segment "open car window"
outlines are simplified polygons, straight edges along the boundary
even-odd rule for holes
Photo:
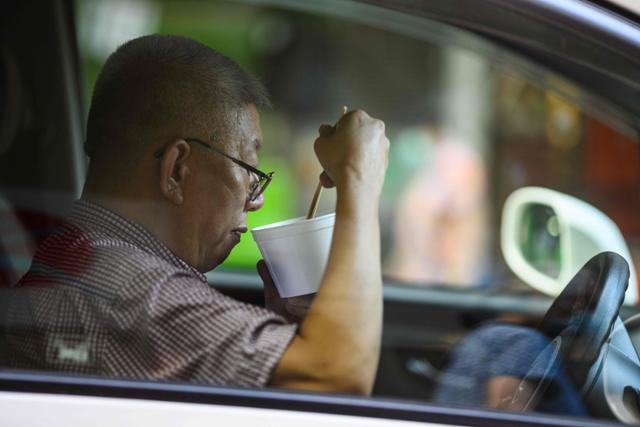
[[[275,171],[263,209],[248,216],[248,228],[305,215],[322,170],[312,150],[320,123],[335,123],[344,107],[363,109],[384,120],[390,146],[389,165],[380,203],[382,262],[385,287],[385,320],[380,363],[373,396],[452,406],[536,411],[554,415],[626,420],[607,404],[609,395],[588,394],[606,388],[589,366],[582,370],[557,362],[567,343],[580,341],[578,332],[557,342],[555,334],[537,329],[553,301],[589,259],[605,251],[620,255],[591,266],[587,274],[628,270],[628,286],[616,304],[623,304],[620,313],[607,314],[606,327],[618,331],[619,349],[635,362],[640,340],[634,317],[638,312],[637,272],[640,267],[640,137],[634,115],[601,95],[593,86],[552,71],[541,59],[487,36],[424,13],[416,2],[405,2],[408,13],[386,7],[387,2],[203,1],[81,1],[74,5],[85,106],[89,104],[97,74],[109,54],[123,42],[143,34],[160,33],[188,36],[220,51],[260,78],[269,90],[274,107],[260,112],[264,141],[260,154],[259,170]],[[28,269],[30,253],[62,216],[79,189],[77,182],[62,191],[46,191],[48,211],[15,215],[8,202],[2,228],[30,227],[31,240],[17,247],[4,274],[13,279]],[[223,264],[207,275],[210,286],[244,301],[262,305],[262,283],[255,270],[260,251],[248,232]],[[318,212],[331,213],[335,206],[335,191],[323,192]],[[619,324],[632,318],[629,343]],[[47,217],[46,229],[37,229],[39,214]],[[81,176],[85,159],[79,155],[75,164]],[[33,200],[20,192],[10,200]],[[605,291],[589,289],[599,298]]]
[[[640,220],[638,216],[640,171],[638,136],[624,116],[585,86],[562,77],[523,55],[487,42],[463,30],[426,18],[405,15],[363,4],[322,4],[210,2],[123,2],[117,7],[91,1],[78,3],[79,39],[89,95],[95,75],[108,53],[125,40],[139,34],[153,32],[182,34],[218,48],[262,78],[270,91],[275,108],[263,112],[262,124],[266,141],[260,156],[260,168],[277,171],[262,210],[249,216],[250,228],[306,214],[321,169],[311,148],[319,124],[337,121],[343,105],[364,109],[384,119],[391,144],[389,167],[381,201],[382,261],[388,298],[382,364],[376,388],[378,395],[435,400],[441,373],[450,361],[453,348],[471,331],[495,319],[526,325],[534,325],[563,286],[541,286],[535,270],[553,279],[568,280],[595,253],[615,249],[571,228],[572,217],[562,216],[562,237],[556,211],[542,202],[522,214],[515,229],[504,228],[503,209],[508,198],[518,189],[537,186],[580,200],[613,221],[622,238],[621,244],[632,268],[640,255]],[[244,298],[262,285],[254,272],[260,254],[254,241],[246,235],[225,263],[209,275],[212,285]],[[504,240],[514,240],[533,266],[534,276],[513,268],[503,246]],[[320,213],[332,212],[336,193],[327,191],[321,196]],[[579,255],[565,240],[571,229],[577,245],[584,249]],[[638,298],[630,296],[626,310],[633,315]]]
[[[335,122],[344,104],[354,109],[362,106],[384,118],[392,144],[381,209],[384,274],[391,282],[426,288],[528,290],[506,265],[500,248],[502,209],[507,197],[520,187],[535,186],[547,188],[585,200],[613,220],[621,231],[633,259],[638,257],[638,221],[633,213],[640,202],[634,189],[639,175],[637,159],[637,133],[604,102],[585,89],[504,48],[476,48],[468,32],[426,19],[412,19],[387,12],[382,20],[378,9],[361,4],[327,13],[310,7],[290,8],[240,3],[124,2],[117,8],[90,1],[78,3],[79,43],[87,81],[85,94],[89,95],[99,67],[115,46],[136,35],[152,32],[179,33],[217,47],[262,78],[271,91],[275,108],[262,114],[266,143],[259,159],[265,170],[277,170],[265,208],[250,217],[252,227],[305,214],[321,169],[314,156],[311,144],[317,134],[317,123]],[[239,245],[221,269],[253,272],[260,253],[249,237]],[[320,212],[331,212],[335,203],[333,192],[326,192],[321,199]]]

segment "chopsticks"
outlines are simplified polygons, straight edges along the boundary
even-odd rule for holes
[[[317,185],[307,214],[306,219],[312,219],[316,214],[319,203],[320,198],[323,188],[321,181],[319,181]],[[342,112],[341,116],[347,113],[347,106],[342,106]]]

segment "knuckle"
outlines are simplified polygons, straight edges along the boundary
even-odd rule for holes
[[[319,133],[321,136],[325,136],[329,134],[332,130],[333,129],[332,126],[326,124],[322,124],[319,128]]]
[[[352,113],[353,117],[359,121],[364,121],[367,117],[367,113],[362,110],[354,110]]]

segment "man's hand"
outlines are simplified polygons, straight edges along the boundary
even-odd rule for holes
[[[319,129],[320,136],[315,140],[314,149],[324,171],[320,178],[323,186],[328,187],[336,186],[339,192],[343,186],[354,185],[365,188],[377,196],[382,187],[388,160],[389,142],[385,134],[385,126],[382,121],[372,118],[365,111],[357,110],[344,114],[335,126],[321,125]]]
[[[257,262],[257,270],[263,282],[264,286],[265,307],[270,310],[284,317],[291,322],[296,323],[300,323],[304,318],[313,300],[313,295],[307,295],[284,299],[280,297],[274,283],[267,266],[263,259]]]

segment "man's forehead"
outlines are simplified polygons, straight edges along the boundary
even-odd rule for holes
[[[262,137],[259,114],[255,106],[249,105],[241,110],[238,115],[238,119],[237,123],[239,132],[241,136],[243,147],[245,149],[254,150],[258,151],[262,146]]]
[[[251,105],[228,112],[223,126],[210,134],[210,139],[224,145],[230,150],[238,150],[243,152],[260,150],[262,146],[262,132],[261,132],[259,115],[256,108]]]

